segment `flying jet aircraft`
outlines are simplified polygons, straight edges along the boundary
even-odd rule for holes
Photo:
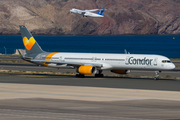
[[[114,73],[121,74],[126,74],[130,73],[130,70],[150,70],[155,71],[156,75],[155,74],[155,79],[159,76],[159,72],[167,70],[171,70],[175,68],[175,66],[167,57],[159,55],[136,54],[115,54],[93,53],[78,53],[56,52],[47,52],[43,51],[36,41],[32,35],[24,25],[21,25],[20,28],[21,33],[24,45],[26,50],[26,54],[21,56],[22,59],[38,65],[49,67],[60,68],[69,68],[76,69],[77,72],[76,77],[83,77],[86,75],[90,75],[94,74],[96,78],[97,77],[103,77],[102,71],[105,70],[109,70]]]
[[[96,11],[100,9],[85,10],[81,10],[73,8],[73,9],[70,10],[71,13],[76,13],[81,14],[84,18],[84,16],[88,17],[86,16],[93,17],[104,17],[103,14],[105,10],[104,8],[99,11],[100,12],[94,13],[92,12]]]

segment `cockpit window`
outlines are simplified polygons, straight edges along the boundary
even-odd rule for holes
[[[162,60],[162,63],[173,63],[169,60]]]

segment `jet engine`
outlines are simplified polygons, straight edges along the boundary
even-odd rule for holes
[[[119,74],[129,74],[130,72],[130,70],[125,70],[113,69],[115,70],[111,70],[111,72]]]
[[[81,74],[88,75],[96,74],[97,70],[96,67],[95,67],[91,65],[83,65],[85,66],[80,66],[77,70],[77,72]]]

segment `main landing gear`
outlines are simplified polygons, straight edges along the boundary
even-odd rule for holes
[[[159,78],[159,73],[161,73],[161,71],[155,71],[155,75],[154,80],[157,80],[158,76]]]
[[[76,74],[76,77],[80,78],[84,78],[84,74]]]
[[[104,77],[103,73],[102,75],[102,69],[101,71],[100,69],[98,74],[95,74],[95,77]]]
[[[102,70],[99,70],[98,74],[95,74],[95,77],[104,77],[103,73],[102,75]],[[85,76],[86,75],[82,74],[78,73],[80,74],[76,74],[76,77],[80,78],[84,78]]]

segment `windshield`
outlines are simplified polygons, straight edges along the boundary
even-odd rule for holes
[[[162,63],[173,63],[169,60],[162,60]]]

